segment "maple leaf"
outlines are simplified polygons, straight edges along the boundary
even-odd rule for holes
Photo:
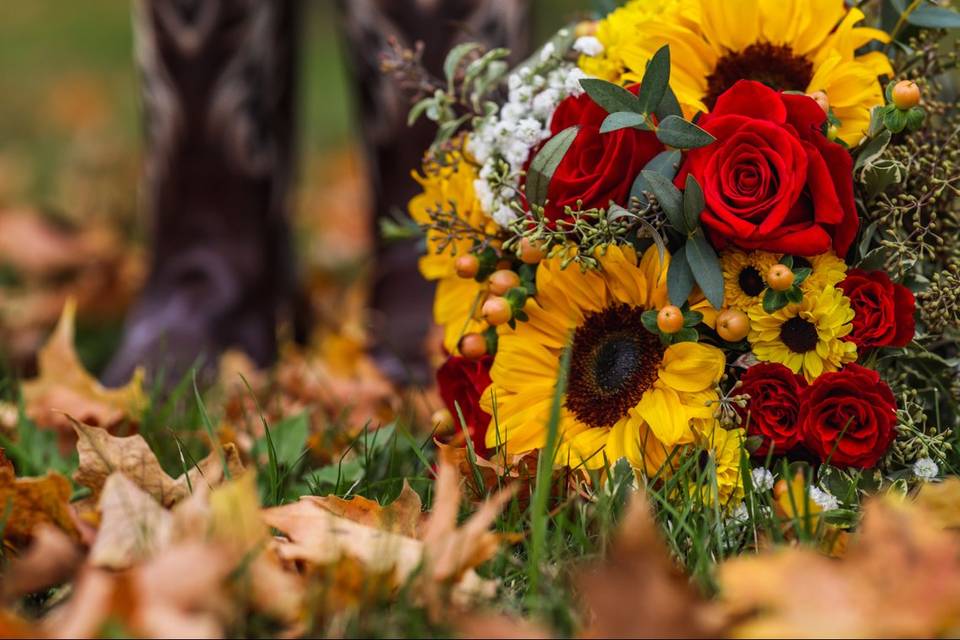
[[[842,559],[830,559],[810,548],[780,549],[754,556],[731,559],[721,566],[718,574],[723,604],[737,622],[732,633],[740,637],[921,637],[940,635],[954,629],[960,619],[960,541],[953,532],[943,530],[921,509],[892,496],[871,499],[865,506],[863,524]]]
[[[68,479],[55,472],[49,472],[41,477],[16,477],[12,464],[0,453],[0,518],[4,522],[3,531],[3,540],[19,546],[27,543],[37,527],[43,524],[49,524],[57,527],[73,538],[78,539],[79,535],[69,505],[72,489]]]
[[[113,436],[104,429],[74,422],[73,426],[78,436],[77,447],[80,462],[73,479],[79,484],[90,488],[94,496],[99,496],[107,477],[118,470],[167,508],[191,494],[191,488],[203,484],[214,486],[224,480],[224,463],[232,476],[242,472],[243,467],[235,447],[229,443],[223,446],[222,455],[216,450],[200,461],[194,468],[174,479],[167,475],[147,443],[140,435],[121,437]]]
[[[583,636],[590,637],[717,637],[723,629],[723,617],[700,595],[673,561],[667,548],[661,539],[648,502],[643,494],[635,493],[631,498],[608,557],[595,565],[582,571],[577,581],[579,591],[590,612],[590,619]]]
[[[84,423],[110,429],[125,421],[136,422],[146,400],[142,385],[143,371],[138,369],[129,383],[121,388],[112,389],[103,387],[83,366],[74,350],[74,333],[76,302],[72,298],[66,302],[56,329],[38,355],[38,377],[23,382],[21,387],[27,415],[40,427],[58,430],[64,437],[64,442],[72,444],[73,437],[70,416]]]
[[[401,492],[393,502],[383,507],[379,502],[360,496],[355,496],[348,500],[334,496],[316,497],[312,496],[301,498],[312,501],[335,515],[382,530],[401,534],[410,537],[416,538],[422,522],[422,503],[420,498],[405,479]]]
[[[952,476],[940,482],[923,484],[917,493],[915,500],[916,504],[928,512],[933,519],[945,528],[960,529],[960,477]]]
[[[12,558],[3,571],[3,579],[0,583],[0,598],[11,600],[64,582],[73,576],[83,559],[82,555],[75,540],[58,528],[44,523],[34,528],[30,545],[22,555]],[[0,623],[0,637],[9,637],[4,634]]]
[[[105,480],[99,501],[99,510],[101,514],[100,526],[90,552],[89,562],[95,566],[113,569],[124,569],[139,561],[147,559],[169,544],[173,527],[173,516],[158,503],[153,497],[130,480],[121,472],[114,472]]]

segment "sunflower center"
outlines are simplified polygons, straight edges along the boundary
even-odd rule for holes
[[[643,394],[655,381],[664,350],[658,338],[644,328],[641,318],[644,309],[619,304],[588,315],[574,333],[571,357],[571,365],[565,405],[581,422],[592,427],[612,426],[639,402]]]
[[[762,276],[758,270],[752,266],[747,266],[740,271],[738,279],[738,284],[743,292],[750,296],[756,296],[760,294],[766,286]]]
[[[796,353],[805,353],[816,348],[818,340],[818,334],[815,325],[799,317],[793,317],[783,323],[781,327],[780,336],[783,343],[792,351]]]
[[[796,55],[789,46],[766,43],[755,43],[740,51],[728,53],[719,59],[713,72],[708,78],[708,89],[703,101],[709,109],[713,108],[718,97],[741,79],[758,81],[778,91],[790,90],[805,91],[813,75],[813,63],[803,57]]]

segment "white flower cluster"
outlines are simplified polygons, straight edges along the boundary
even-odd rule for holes
[[[810,499],[825,511],[831,511],[839,508],[839,502],[837,498],[827,491],[811,485],[809,488],[809,493]]]
[[[532,149],[550,136],[550,120],[558,104],[568,96],[583,93],[579,81],[586,76],[580,69],[556,56],[552,43],[540,50],[537,61],[521,67],[508,76],[508,100],[497,110],[476,124],[467,148],[481,166],[474,188],[480,203],[499,226],[506,227],[517,217],[510,204],[517,197],[522,171]]]
[[[773,474],[766,468],[762,467],[758,467],[751,470],[752,482],[755,490],[759,492],[768,491],[773,488],[775,480]]]
[[[924,457],[916,460],[913,466],[914,475],[919,479],[929,481],[935,479],[939,473],[939,468],[936,462],[932,459],[928,457]]]

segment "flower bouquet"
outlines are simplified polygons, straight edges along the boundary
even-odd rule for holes
[[[599,479],[623,458],[642,478],[663,483],[680,473],[695,479],[704,503],[735,510],[747,484],[766,485],[782,465],[801,464],[818,471],[810,480],[854,500],[860,490],[933,478],[948,460],[957,423],[958,246],[958,114],[949,89],[938,84],[957,59],[948,30],[958,25],[956,13],[926,2],[876,7],[870,16],[837,0],[793,1],[634,0],[601,18],[565,27],[525,62],[509,70],[506,51],[463,43],[447,55],[444,79],[429,79],[412,52],[398,52],[384,64],[422,89],[410,115],[435,120],[438,134],[415,178],[423,190],[408,203],[413,225],[392,225],[394,234],[414,226],[426,237],[421,272],[437,285],[434,312],[448,357],[437,378],[454,429],[477,456],[532,453]],[[822,503],[839,504],[826,490],[814,488]]]

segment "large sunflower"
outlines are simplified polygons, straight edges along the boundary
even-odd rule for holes
[[[856,344],[842,339],[851,332],[854,314],[849,302],[840,289],[830,286],[819,292],[805,293],[802,302],[789,304],[770,315],[763,311],[761,304],[749,309],[750,325],[748,340],[757,359],[784,364],[795,373],[803,373],[807,381],[811,382],[824,372],[838,370],[843,364],[856,361]]]
[[[491,372],[492,383],[480,403],[493,418],[486,438],[489,447],[503,445],[510,454],[544,447],[547,425],[563,349],[570,345],[571,365],[559,425],[561,440],[556,462],[596,469],[625,456],[634,467],[654,472],[674,445],[693,441],[690,419],[711,417],[708,401],[717,398],[715,387],[724,370],[725,360],[721,350],[701,343],[685,342],[664,347],[657,336],[647,331],[640,318],[644,311],[667,305],[666,274],[669,257],[662,263],[655,247],[648,249],[638,265],[634,249],[610,246],[600,258],[600,270],[582,271],[574,266],[562,270],[558,256],[542,261],[537,270],[537,296],[524,308],[530,320],[499,328],[499,347]]]
[[[434,321],[444,329],[444,345],[448,352],[456,353],[459,339],[467,333],[483,331],[487,326],[481,319],[480,308],[485,295],[484,286],[473,279],[459,277],[455,270],[455,258],[470,251],[473,242],[466,238],[456,239],[443,246],[447,239],[443,231],[429,230],[426,239],[427,247],[426,254],[420,258],[419,268],[424,278],[437,282],[433,311]],[[483,230],[491,224],[475,194],[474,185],[477,174],[475,167],[458,153],[449,153],[443,164],[430,159],[425,160],[422,175],[414,172],[413,176],[421,186],[422,192],[413,197],[408,204],[409,215],[418,223],[425,224],[431,223],[431,212],[454,209],[459,217],[473,228]]]
[[[861,10],[845,8],[843,0],[695,0],[694,9],[684,13],[685,21],[665,15],[637,22],[628,41],[613,43],[624,70],[619,79],[622,83],[639,81],[650,58],[664,44],[670,45],[672,62],[671,85],[688,114],[711,109],[717,97],[740,79],[758,80],[776,89],[808,92],[823,91],[835,115],[841,122],[838,135],[846,144],[857,145],[867,128],[871,108],[885,103],[877,76],[893,74],[888,58],[882,52],[856,53],[862,46],[872,41],[888,42],[889,36],[881,30],[854,26],[865,18]],[[596,31],[602,44],[605,33],[621,33],[615,24]],[[623,19],[615,12],[607,19],[616,23]],[[650,0],[635,0],[631,4],[648,5]],[[582,65],[589,72],[591,63]]]

